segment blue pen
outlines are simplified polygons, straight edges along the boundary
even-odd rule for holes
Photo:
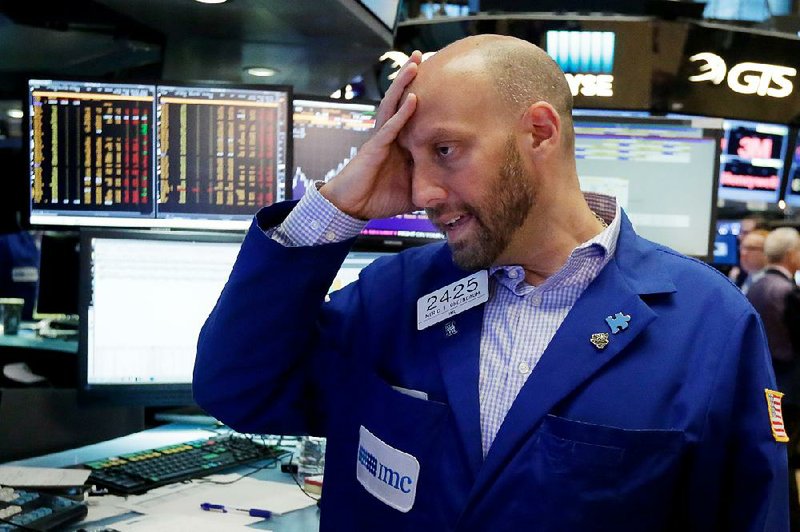
[[[268,519],[272,516],[272,512],[263,509],[253,508],[248,509],[244,508],[226,507],[225,505],[208,503],[208,501],[200,504],[201,510],[208,511],[213,511],[226,513],[230,510],[244,512],[253,517],[258,517]]]

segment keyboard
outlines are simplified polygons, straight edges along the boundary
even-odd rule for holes
[[[33,530],[48,531],[57,529],[67,524],[83,519],[87,513],[87,504],[69,498],[43,493],[35,490],[0,487],[0,528],[0,532],[7,532],[32,529]]]
[[[156,487],[189,479],[197,478],[245,464],[267,460],[275,460],[290,453],[276,446],[265,445],[243,437],[226,435],[157,448],[86,463],[82,466],[92,471],[87,483],[108,489],[111,493],[124,495],[143,493]]]

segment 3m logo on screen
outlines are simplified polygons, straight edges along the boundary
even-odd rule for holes
[[[766,96],[777,98],[783,98],[791,94],[793,90],[793,82],[787,78],[796,76],[797,72],[795,68],[777,65],[749,62],[738,63],[729,69],[723,58],[718,55],[708,52],[702,52],[689,57],[690,62],[701,62],[698,74],[688,77],[689,81],[696,82],[710,81],[717,86],[725,80],[730,89],[739,94]]]

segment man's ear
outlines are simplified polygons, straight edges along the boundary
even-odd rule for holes
[[[528,140],[527,147],[533,150],[539,150],[543,148],[552,149],[556,148],[561,142],[561,121],[560,117],[554,108],[547,102],[539,101],[529,106],[523,115],[522,120],[523,129],[527,135]]]

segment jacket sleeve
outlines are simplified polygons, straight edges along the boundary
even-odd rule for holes
[[[322,321],[337,335],[347,335],[347,325],[339,321],[354,313],[349,308],[356,298],[356,290],[345,288],[334,303],[324,303],[327,292],[353,241],[309,247],[285,247],[265,235],[261,228],[277,225],[290,210],[292,205],[280,204],[261,211],[245,238],[229,279],[200,333],[194,370],[193,392],[196,403],[210,414],[240,432],[293,434],[320,433],[324,424],[324,404],[318,384],[324,381],[323,375],[335,366],[326,352],[343,341],[322,332]],[[336,378],[327,373],[328,380]]]
[[[703,436],[691,464],[689,506],[693,515],[702,517],[693,521],[693,530],[709,530],[777,532],[789,530],[788,505],[788,470],[786,444],[774,436],[766,390],[776,390],[775,382],[763,327],[754,310],[748,310],[725,333],[728,337],[724,352],[720,354]],[[717,525],[703,521],[714,514]]]

